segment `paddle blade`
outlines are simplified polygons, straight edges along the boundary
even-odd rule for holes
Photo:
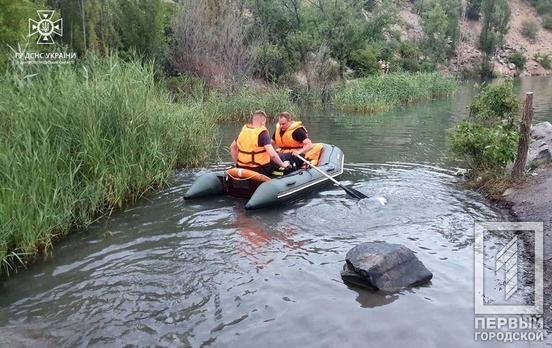
[[[364,199],[369,197],[359,191],[354,189],[351,187],[342,186],[343,189],[351,196],[358,199]]]

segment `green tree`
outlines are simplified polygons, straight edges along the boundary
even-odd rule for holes
[[[447,15],[440,3],[436,3],[434,7],[422,14],[422,27],[426,35],[425,48],[427,52],[431,55],[436,62],[442,62],[446,60],[447,52],[448,38],[446,34],[448,25]]]
[[[482,0],[482,9],[483,21],[482,30],[480,36],[480,47],[486,55],[490,55],[494,54],[497,48],[503,43],[504,37],[508,31],[508,25],[511,14],[511,10],[507,0]]]

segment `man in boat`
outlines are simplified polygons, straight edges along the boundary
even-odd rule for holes
[[[230,147],[230,153],[237,167],[249,169],[263,174],[269,176],[275,171],[281,168],[287,169],[291,167],[290,161],[282,159],[272,146],[269,132],[265,125],[266,123],[266,112],[259,110],[254,112],[251,118],[251,123],[244,125],[238,136],[232,143]]]
[[[295,168],[300,168],[304,163],[298,158],[295,156],[299,155],[303,156],[313,149],[314,145],[308,137],[308,132],[300,121],[293,121],[293,117],[291,113],[287,112],[280,112],[278,115],[278,122],[272,137],[272,143],[279,147],[278,152],[284,155],[288,154],[293,154],[291,158],[284,156],[284,160],[289,158]]]

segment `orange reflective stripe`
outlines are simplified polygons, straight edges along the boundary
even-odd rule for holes
[[[275,142],[279,147],[279,152],[290,152],[295,149],[299,149],[303,148],[303,143],[296,141],[293,137],[293,132],[297,129],[302,128],[306,132],[308,137],[308,132],[304,126],[303,126],[301,121],[294,121],[286,131],[281,136],[280,128],[281,130],[279,122],[276,126],[275,137]]]
[[[253,167],[263,166],[270,163],[270,156],[264,147],[258,145],[258,139],[260,134],[264,131],[268,131],[266,127],[260,127],[254,128],[250,125],[244,125],[236,141],[238,148],[238,154],[237,161],[240,166]]]

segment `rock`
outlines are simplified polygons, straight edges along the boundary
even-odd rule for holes
[[[353,284],[375,290],[391,291],[395,291],[404,287],[421,284],[427,282],[432,278],[432,274],[415,255],[413,251],[402,245],[396,244],[390,244],[382,242],[368,242],[356,246],[347,253],[346,258],[346,263],[341,274],[343,280]]]
[[[510,70],[515,70],[516,68],[515,64],[511,63],[510,64],[509,62],[508,67]]]
[[[552,162],[552,125],[548,122],[542,122],[532,126],[530,134],[532,140],[529,146],[527,157],[526,168],[535,168],[541,165]]]
[[[552,124],[549,122],[542,122],[532,126],[531,129],[530,134],[532,138],[536,140],[545,139],[552,140]]]

